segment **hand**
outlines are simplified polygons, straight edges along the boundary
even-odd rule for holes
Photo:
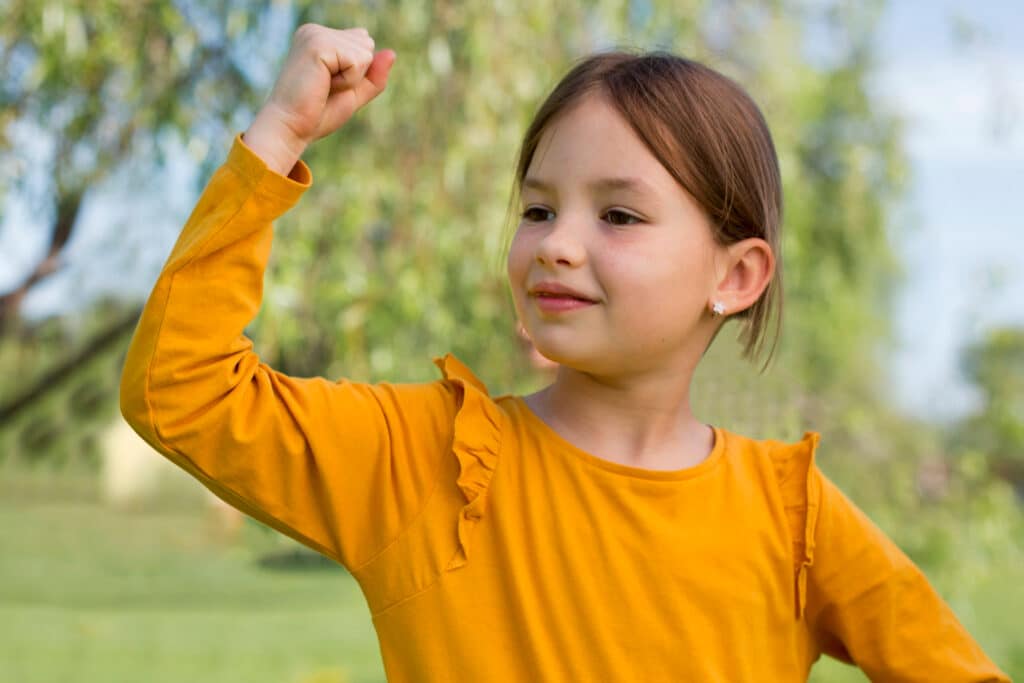
[[[268,99],[243,137],[246,144],[274,170],[282,174],[288,173],[310,143],[337,130],[357,111],[385,89],[388,75],[397,55],[391,49],[374,53],[374,41],[365,28],[337,30],[314,24],[305,24],[296,30],[289,53]]]

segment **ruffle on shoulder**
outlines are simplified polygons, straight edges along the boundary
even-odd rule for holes
[[[806,603],[807,583],[807,574],[814,561],[815,533],[820,502],[820,481],[813,475],[815,452],[821,439],[818,433],[806,432],[802,440],[794,444],[786,444],[772,450],[772,456],[793,544],[794,575],[796,599],[795,612],[798,619],[803,618]]]
[[[434,360],[446,379],[456,388],[458,405],[454,423],[453,452],[458,464],[459,472],[457,484],[467,501],[459,516],[457,529],[459,544],[458,550],[445,569],[456,569],[467,564],[471,534],[475,526],[484,517],[488,489],[498,461],[501,436],[501,411],[489,396],[483,383],[462,363],[450,354]]]

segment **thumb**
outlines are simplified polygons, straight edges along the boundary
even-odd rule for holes
[[[390,71],[396,59],[396,53],[389,49],[375,53],[373,61],[367,70],[363,79],[352,88],[356,97],[357,107],[361,107],[381,93],[385,89]]]

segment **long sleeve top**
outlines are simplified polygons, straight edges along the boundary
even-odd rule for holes
[[[369,605],[388,681],[805,681],[812,663],[823,653],[856,663],[875,681],[1009,681],[975,643],[914,565],[815,466],[816,433],[796,443],[754,441],[716,426],[713,451],[700,465],[677,471],[646,470],[613,462],[579,449],[550,428],[517,396],[492,397],[469,369],[450,355],[436,361],[442,378],[423,384],[372,384],[285,376],[261,362],[243,331],[259,309],[274,220],[288,210],[313,180],[301,161],[289,178],[274,173],[238,139],[197,203],[149,297],[126,358],[121,387],[121,412],[142,438],[228,503],[344,565],[356,578]]]

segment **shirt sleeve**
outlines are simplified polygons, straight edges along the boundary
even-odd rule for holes
[[[128,423],[153,447],[233,506],[354,570],[392,542],[422,506],[434,486],[440,458],[450,451],[458,398],[451,384],[445,381],[416,385],[375,385],[284,376],[261,362],[243,331],[260,308],[264,272],[272,245],[272,221],[287,211],[312,183],[310,171],[301,161],[287,178],[273,172],[237,137],[225,164],[216,171],[183,229],[147,301],[130,346],[121,379],[121,410]]]
[[[961,624],[947,604],[936,593],[918,567],[857,508],[816,466],[808,469],[810,498],[818,500],[813,557],[807,576],[807,619],[823,652],[858,666],[875,682],[1009,682],[1009,678],[995,666]]]

